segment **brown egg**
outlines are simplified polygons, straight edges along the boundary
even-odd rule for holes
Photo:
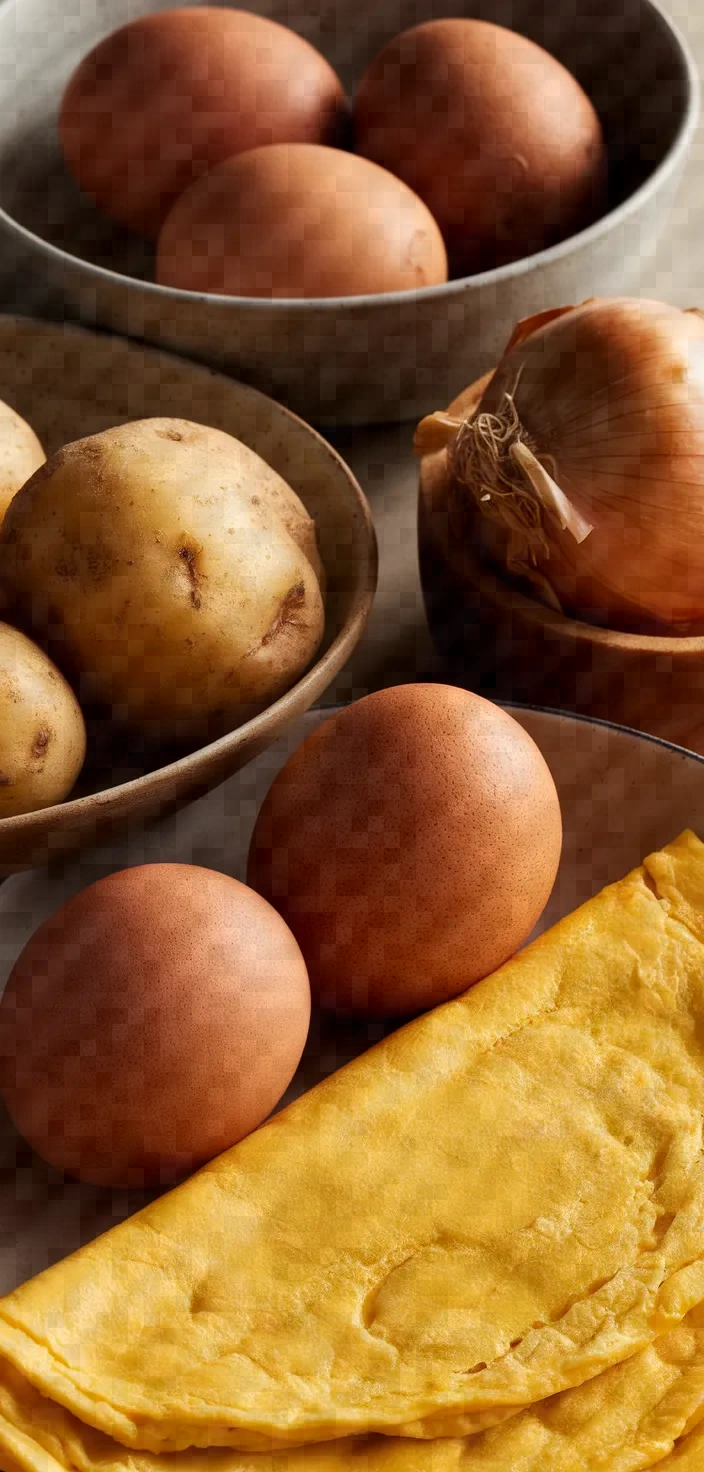
[[[328,1007],[373,1016],[413,1013],[453,997],[496,968],[520,947],[542,912],[553,886],[561,851],[560,807],[553,779],[535,743],[510,715],[477,695],[446,685],[420,684],[384,689],[349,706],[309,734],[277,777],[258,816],[250,850],[248,881],[277,907],[295,934],[307,963],[314,1000]]]
[[[440,231],[425,205],[403,182],[367,160],[323,146],[300,143],[274,145],[237,156],[198,179],[176,203],[162,229],[157,250],[157,279],[160,283],[195,291],[253,297],[318,298],[415,289],[447,280],[447,261]]]
[[[17,1128],[47,1162],[85,1181],[109,1185],[165,1183],[213,1157],[257,1127],[281,1098],[298,1064],[309,1024],[310,996],[305,966],[298,946],[282,919],[263,899],[232,878],[194,865],[158,864],[129,868],[98,881],[67,902],[39,928],[18,958],[0,1005],[0,1089]]]
[[[341,83],[324,57],[302,37],[273,21],[242,10],[203,6],[161,11],[138,19],[103,39],[80,64],[69,83],[60,109],[60,136],[66,162],[82,189],[115,221],[147,236],[155,236],[171,205],[195,177],[226,158],[259,145],[284,141],[336,142],[349,114]]]
[[[593,105],[575,78],[552,56],[525,37],[491,23],[467,19],[446,19],[427,22],[395,36],[368,66],[360,85],[355,105],[355,137],[357,150],[403,178],[427,204],[443,231],[453,276],[487,269],[527,255],[584,227],[605,208],[606,151],[601,126]]]

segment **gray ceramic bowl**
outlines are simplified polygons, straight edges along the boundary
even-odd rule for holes
[[[476,0],[377,0],[363,9],[353,0],[241,0],[245,7],[271,16],[305,34],[336,66],[350,89],[372,55],[393,33],[428,18],[459,14],[483,17],[520,30],[559,56],[589,92],[605,125],[611,161],[610,210],[600,221],[562,244],[500,269],[417,292],[359,298],[289,301],[204,296],[153,285],[151,255],[139,242],[118,236],[79,195],[63,168],[56,133],[57,108],[64,85],[79,59],[107,32],[147,11],[171,7],[172,0],[61,0],[5,0],[0,9],[0,292],[16,306],[50,315],[70,315],[171,348],[232,372],[322,425],[411,419],[442,405],[494,363],[516,319],[549,306],[632,289],[667,217],[696,124],[699,90],[694,65],[683,40],[650,0]]]

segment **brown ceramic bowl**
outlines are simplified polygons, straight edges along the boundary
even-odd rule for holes
[[[315,518],[327,582],[325,638],[314,663],[289,691],[252,719],[205,747],[170,758],[145,754],[104,728],[89,726],[89,754],[74,797],[50,808],[0,821],[0,875],[32,866],[107,838],[117,825],[131,825],[182,805],[220,783],[270,744],[285,727],[317,701],[348,659],[364,628],[376,586],[376,540],[367,501],[350,470],[326,441],[293,414],[255,390],[189,362],[118,338],[32,319],[0,316],[0,399],[10,402],[34,427],[49,455],[66,442],[128,420],[159,415],[183,417],[228,431],[253,448],[289,482]]]
[[[510,585],[480,560],[475,547],[450,535],[441,484],[441,455],[435,452],[421,458],[418,518],[419,558],[426,611],[433,639],[458,681],[494,699],[526,702],[568,710],[642,730],[704,753],[704,637],[655,637],[600,628],[558,613]],[[478,398],[490,374],[459,397],[469,406],[474,395]],[[462,412],[458,401],[454,401],[450,411]]]

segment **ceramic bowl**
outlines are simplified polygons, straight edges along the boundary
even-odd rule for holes
[[[610,156],[609,210],[597,223],[555,247],[499,269],[420,291],[358,298],[290,301],[205,296],[153,285],[153,258],[138,240],[120,235],[82,199],[64,170],[57,139],[57,107],[67,79],[82,56],[105,34],[142,13],[174,4],[166,0],[63,0],[59,17],[54,0],[4,0],[0,13],[0,286],[5,299],[46,316],[70,314],[187,354],[233,373],[320,424],[379,422],[418,417],[450,399],[496,360],[516,321],[542,308],[633,288],[664,226],[696,124],[699,92],[696,71],[686,43],[650,0],[564,0],[553,6],[542,0],[381,0],[362,9],[348,0],[248,0],[248,6],[299,30],[328,56],[351,91],[369,58],[397,31],[433,17],[463,15],[488,19],[525,33],[565,62],[590,94],[604,123]]]
[[[325,637],[315,661],[291,689],[262,712],[215,742],[157,766],[132,744],[100,726],[89,726],[88,758],[73,798],[35,813],[0,820],[0,875],[32,866],[97,841],[119,825],[139,826],[145,819],[186,803],[219,783],[271,743],[290,722],[318,700],[350,656],[364,628],[376,584],[376,543],[368,504],[349,468],[319,435],[291,413],[252,388],[178,358],[105,335],[29,319],[0,316],[0,400],[7,400],[31,423],[49,455],[69,441],[128,420],[162,415],[186,418],[230,432],[254,449],[288,481],[315,518],[321,555],[327,577]]]
[[[622,728],[541,710],[511,708],[511,712],[537,742],[550,767],[560,795],[564,835],[562,857],[554,891],[538,928],[549,926],[690,825],[704,838],[704,760],[673,746]],[[82,855],[58,876],[42,871],[14,876],[0,887],[0,991],[19,952],[39,924],[68,897],[101,876],[121,867],[147,862],[194,862],[245,878],[248,845],[258,809],[276,773],[303,736],[331,712],[310,711],[246,768],[199,802],[134,837]],[[142,1206],[148,1197],[141,1191],[115,1191],[70,1183],[36,1157],[18,1137],[0,1105],[0,1240],[6,1247],[0,1259],[0,1293],[4,1293]],[[383,1035],[383,1023],[340,1025],[314,1015],[304,1057],[285,1101],[311,1087]]]

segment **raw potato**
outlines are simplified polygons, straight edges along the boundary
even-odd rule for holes
[[[283,478],[259,457],[257,472],[259,483],[259,494],[266,505],[278,515],[292,539],[301,549],[313,568],[321,590],[325,589],[325,573],[318,549],[315,523],[299,498]]]
[[[0,400],[0,523],[14,495],[38,468],[45,463],[46,457],[41,443],[28,423],[10,406]]]
[[[73,787],[84,761],[86,745],[85,725],[78,702],[63,676],[43,651],[21,632],[2,622],[0,626],[0,819],[47,807],[64,799]]]
[[[313,527],[297,496],[256,454],[226,433],[182,420],[162,418],[126,424],[66,446],[37,473],[14,500],[0,535],[0,582],[2,592],[66,671],[80,681],[81,698],[112,706],[112,716],[156,740],[204,739],[229,729],[291,686],[315,653],[325,628],[323,601],[312,558]]]

